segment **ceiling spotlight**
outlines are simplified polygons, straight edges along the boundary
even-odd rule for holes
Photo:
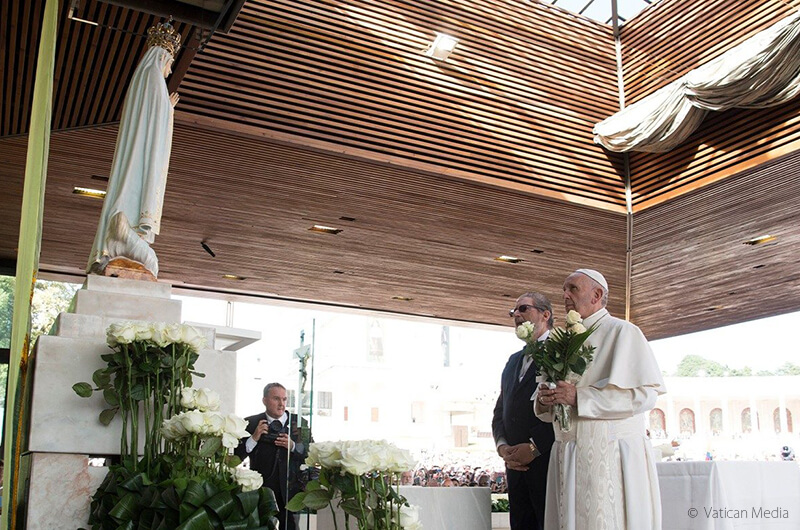
[[[497,261],[499,261],[509,263],[518,263],[524,261],[523,259],[511,256],[506,255],[502,255],[495,258],[493,258]]]
[[[313,225],[309,230],[311,231],[330,234],[334,235],[339,233],[343,231],[342,229],[321,225]]]
[[[72,193],[77,195],[90,197],[95,198],[103,199],[106,195],[106,191],[88,188],[78,187],[74,187]]]
[[[404,301],[411,301],[414,299],[410,297],[400,296],[393,296],[392,298],[393,300]]]
[[[776,240],[778,236],[770,235],[763,235],[758,237],[753,238],[744,242],[745,245],[753,246],[768,243]]]
[[[230,274],[225,274],[221,276],[223,277],[221,278],[229,280],[242,281],[246,279],[247,278],[236,275]]]
[[[437,33],[435,40],[433,42],[425,52],[426,55],[436,60],[444,61],[451,54],[458,43],[458,39],[448,35],[440,33]]]

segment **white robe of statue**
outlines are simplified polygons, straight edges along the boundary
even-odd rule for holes
[[[577,407],[571,407],[572,429],[562,433],[557,421],[553,423],[556,440],[551,450],[548,475],[545,530],[661,530],[661,502],[654,458],[646,434],[646,412],[653,408],[658,395],[666,392],[662,375],[644,335],[634,324],[612,317],[604,308],[582,321],[587,328],[597,323],[598,327],[586,342],[597,347],[593,359],[577,386]],[[555,419],[551,407],[541,405],[534,394],[534,411],[541,420],[551,422]]]
[[[113,258],[121,257],[139,262],[156,277],[158,273],[158,260],[150,245],[159,233],[164,193],[171,150],[173,127],[173,104],[169,96],[165,78],[170,72],[173,57],[167,50],[154,45],[146,53],[134,73],[125,99],[108,186],[94,243],[87,267],[87,272],[101,272]]]

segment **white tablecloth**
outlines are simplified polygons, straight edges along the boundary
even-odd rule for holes
[[[795,462],[766,462],[700,461],[696,462],[665,462],[657,464],[662,503],[663,530],[682,530],[785,529],[800,530],[800,468]]]

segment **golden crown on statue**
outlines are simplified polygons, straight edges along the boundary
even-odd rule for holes
[[[172,18],[170,17],[169,21],[163,23],[159,23],[149,29],[146,43],[148,47],[154,46],[158,46],[165,49],[175,58],[180,46],[181,37],[171,24]]]

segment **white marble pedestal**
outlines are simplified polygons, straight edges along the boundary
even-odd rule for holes
[[[113,322],[127,320],[173,323],[181,322],[181,301],[171,299],[171,286],[167,284],[90,275],[73,300],[70,311],[59,316],[50,335],[40,337],[35,346],[31,360],[34,366],[30,407],[30,425],[25,456],[30,468],[29,485],[24,495],[27,499],[27,528],[45,529],[86,527],[88,519],[90,499],[107,472],[107,468],[88,467],[88,457],[119,455],[121,423],[118,417],[108,426],[103,426],[98,419],[100,412],[107,407],[101,395],[95,393],[89,398],[80,398],[71,388],[73,384],[82,381],[90,382],[94,371],[105,366],[99,355],[111,352],[106,343],[106,329]],[[235,411],[236,352],[202,349],[195,370],[206,374],[206,378],[194,378],[194,386],[211,388],[220,394],[223,414]],[[195,327],[205,335],[210,346],[215,344],[215,329]]]

